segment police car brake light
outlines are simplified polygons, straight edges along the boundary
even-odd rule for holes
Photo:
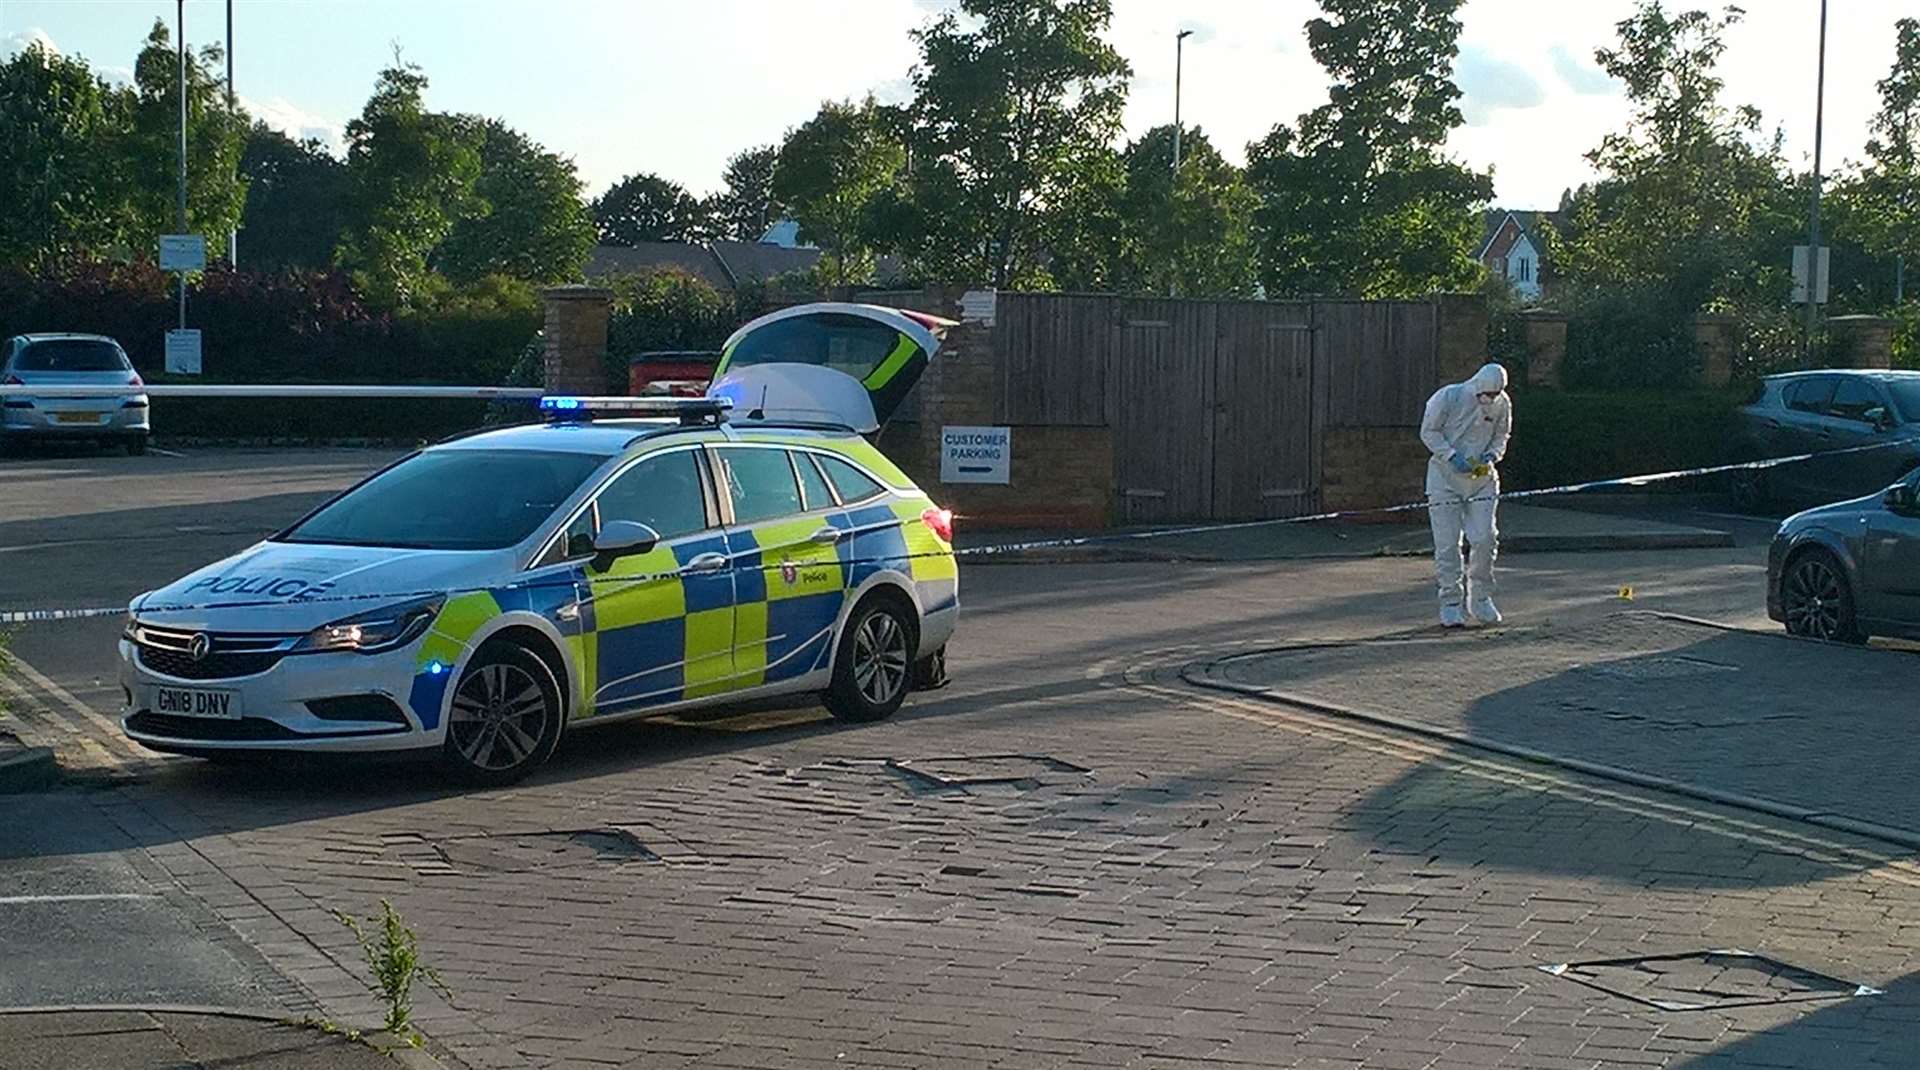
[[[596,418],[631,417],[672,417],[688,423],[724,420],[732,405],[730,398],[674,397],[582,396],[548,395],[540,399],[539,408],[552,421],[584,421]]]
[[[921,513],[921,518],[928,528],[945,543],[951,544],[953,537],[953,515],[951,510],[934,507],[930,507]]]

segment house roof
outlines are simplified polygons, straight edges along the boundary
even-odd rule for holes
[[[682,270],[722,290],[733,290],[734,280],[725,266],[709,247],[694,244],[674,242],[647,242],[632,246],[599,245],[594,248],[585,269],[586,276],[591,279],[670,268]]]
[[[1564,228],[1567,221],[1565,215],[1557,211],[1515,210],[1495,208],[1484,213],[1483,241],[1476,251],[1476,259],[1484,260],[1490,255],[1505,255],[1507,250],[1492,248],[1506,220],[1511,217],[1536,250],[1544,254],[1546,246],[1540,231],[1541,222],[1550,222],[1558,228]]]
[[[764,242],[716,241],[710,245],[713,254],[734,281],[761,281],[793,272],[811,270],[822,256],[818,248],[785,247]]]

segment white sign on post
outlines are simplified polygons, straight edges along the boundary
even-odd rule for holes
[[[160,237],[159,254],[159,266],[164,271],[190,272],[204,270],[206,266],[206,243],[203,235],[188,234],[184,235],[164,235]]]
[[[199,375],[202,371],[202,340],[201,331],[197,329],[180,329],[167,331],[165,346],[165,370],[170,374]]]
[[[962,321],[976,321],[988,326],[993,326],[996,318],[997,291],[992,289],[966,291],[959,300],[959,307]]]
[[[1005,427],[942,426],[941,482],[949,483],[1010,484],[1011,428]]]
[[[1793,288],[1790,303],[1803,303],[1807,302],[1808,246],[1801,245],[1793,247],[1792,260]],[[1830,247],[1822,246],[1819,251],[1818,262],[1818,284],[1816,288],[1816,301],[1821,304],[1828,303],[1830,286]]]

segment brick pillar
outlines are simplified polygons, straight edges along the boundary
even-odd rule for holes
[[[604,393],[608,387],[606,362],[608,330],[613,294],[611,290],[583,285],[567,285],[545,289],[544,354],[544,388],[551,393],[595,395]]]
[[[1724,388],[1731,382],[1736,345],[1736,322],[1732,316],[1717,314],[1702,314],[1695,317],[1695,339],[1700,358],[1700,384],[1710,388]]]
[[[1891,368],[1892,342],[1895,324],[1891,318],[1868,315],[1847,315],[1828,318],[1830,363],[1836,366],[1866,369],[1887,369]]]
[[[1464,381],[1489,360],[1487,343],[1489,314],[1485,297],[1476,293],[1447,293],[1434,295],[1438,341],[1436,360],[1437,381],[1430,388],[1449,383]]]
[[[1557,388],[1561,385],[1561,370],[1566,353],[1569,316],[1563,313],[1540,311],[1531,311],[1523,314],[1527,352],[1527,377],[1530,385]]]

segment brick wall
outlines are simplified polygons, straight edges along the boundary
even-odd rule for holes
[[[1327,511],[1365,509],[1414,501],[1422,499],[1428,453],[1415,428],[1328,428],[1323,437],[1322,508]],[[1421,513],[1387,514],[1380,519],[1412,523],[1421,520]]]
[[[605,356],[613,291],[590,286],[570,285],[550,288],[542,291],[545,302],[544,343],[544,388],[553,393],[596,395],[607,393]]]

